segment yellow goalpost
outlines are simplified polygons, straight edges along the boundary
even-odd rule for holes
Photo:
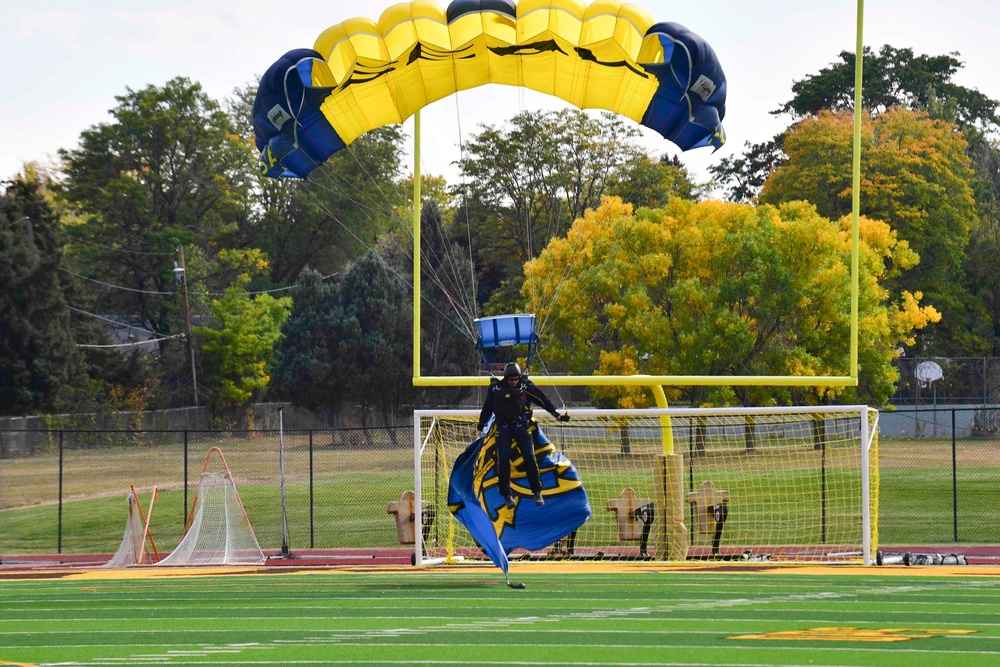
[[[647,386],[653,394],[657,408],[663,411],[653,416],[659,420],[661,449],[655,475],[660,490],[656,495],[656,503],[662,514],[660,525],[684,526],[686,508],[684,497],[684,458],[674,451],[673,427],[663,387],[696,386],[846,387],[858,385],[860,167],[863,57],[863,0],[857,0],[854,131],[853,142],[849,368],[846,374],[833,376],[757,376],[645,375],[614,376],[602,375],[532,375],[532,381],[541,386]],[[421,338],[421,231],[420,110],[414,114],[413,259],[413,386],[425,387],[487,386],[491,378],[480,376],[424,376],[421,372],[420,342]],[[863,475],[859,475],[859,488],[863,488],[863,502],[866,506],[864,523],[865,541],[864,563],[869,564],[869,483],[866,459]],[[671,558],[686,552],[688,545],[687,531],[678,529],[677,534],[665,535],[660,539],[670,545]],[[858,442],[869,439],[868,427],[858,429]],[[861,421],[867,425],[867,415]]]

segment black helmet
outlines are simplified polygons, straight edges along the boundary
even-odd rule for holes
[[[505,366],[504,373],[504,379],[519,378],[521,375],[521,370],[519,366],[516,362],[510,362]]]

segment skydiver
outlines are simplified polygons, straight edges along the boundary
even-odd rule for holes
[[[510,362],[505,366],[503,380],[492,379],[478,422],[478,430],[482,432],[491,414],[495,416],[499,485],[499,491],[508,509],[514,509],[515,503],[510,489],[512,441],[516,442],[524,460],[528,479],[536,507],[544,504],[541,483],[528,426],[531,404],[542,407],[560,421],[567,422],[570,418],[568,414],[560,415],[551,400],[532,382],[524,375],[516,362]]]

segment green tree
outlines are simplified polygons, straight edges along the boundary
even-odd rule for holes
[[[982,336],[985,342],[985,353],[995,357],[1000,356],[1000,219],[993,216],[980,219],[979,224],[975,225],[971,233],[965,265],[970,293],[979,299],[985,311]]]
[[[461,186],[450,187],[443,176],[428,174],[421,174],[421,194],[422,206],[426,206],[430,202],[434,202],[444,220],[453,220],[456,211],[457,193],[461,191]],[[410,173],[396,183],[403,203],[399,206],[397,216],[399,220],[408,223],[412,220],[413,174]]]
[[[974,307],[963,288],[963,259],[971,228],[976,224],[977,216],[970,184],[973,177],[962,136],[953,125],[902,109],[894,109],[865,121],[862,130],[862,171],[861,214],[887,222],[919,257],[920,263],[903,272],[888,285],[898,297],[903,291],[922,292],[928,302],[942,312],[942,321],[920,333],[916,353],[957,356],[983,354],[983,342],[975,334]],[[802,121],[786,136],[784,147],[790,160],[769,177],[759,197],[760,202],[773,204],[804,199],[814,204],[821,215],[834,220],[851,213],[851,173],[853,122],[852,114],[821,112],[817,118]]]
[[[862,93],[862,106],[874,116],[894,108],[928,111],[934,98],[951,99],[955,110],[955,123],[963,128],[974,127],[986,132],[1000,123],[997,113],[998,103],[978,91],[955,83],[953,79],[963,65],[957,53],[933,56],[915,55],[912,49],[885,45],[876,53],[868,46],[864,50]],[[843,51],[838,55],[841,60],[791,85],[793,96],[772,114],[789,114],[797,118],[816,115],[822,111],[841,111],[854,109],[855,52]]]
[[[1000,144],[984,135],[973,132],[965,132],[971,144],[968,152],[976,175],[972,183],[979,221],[973,224],[965,256],[966,283],[968,291],[976,298],[983,312],[982,321],[982,330],[977,332],[985,342],[984,347],[991,356],[1000,356]]]
[[[665,208],[632,214],[631,208],[613,197],[575,222],[567,237],[556,239],[526,269],[526,287],[544,293],[550,306],[538,313],[540,320],[551,323],[545,333],[548,364],[576,374],[733,375],[843,375],[849,368],[850,292],[850,218],[830,222],[801,201],[776,207],[674,200]],[[749,387],[676,390],[673,397],[693,404],[738,402],[747,405],[823,401],[835,395],[881,404],[891,395],[898,374],[892,364],[896,345],[908,341],[913,332],[938,317],[933,308],[919,305],[920,295],[907,293],[893,301],[880,283],[898,267],[915,262],[915,257],[884,223],[864,219],[862,227],[862,252],[859,308],[863,335],[860,341],[861,385],[856,389],[799,389]],[[629,407],[649,406],[651,397],[643,389],[595,388],[594,400]]]
[[[259,250],[242,251],[220,251],[221,262],[241,270],[234,283],[226,288],[222,298],[213,300],[214,326],[195,327],[193,333],[198,337],[204,361],[201,381],[207,388],[209,404],[216,410],[232,411],[243,408],[262,395],[270,380],[269,372],[273,355],[273,349],[292,304],[292,297],[275,298],[269,294],[251,295],[246,288],[253,274],[266,271],[268,261]]]
[[[417,394],[412,382],[412,314],[410,297],[406,286],[400,278],[374,250],[356,262],[345,275],[341,288],[345,326],[352,333],[341,342],[348,352],[342,360],[348,372],[338,392],[361,407],[365,420],[372,411],[381,415],[384,423],[391,423],[404,406],[412,403]]]
[[[293,404],[305,407],[331,420],[346,395],[337,388],[340,383],[347,381],[346,372],[341,365],[341,342],[345,334],[343,308],[338,284],[333,279],[324,279],[319,272],[307,268],[301,272],[292,294],[293,302],[291,310],[281,329],[282,334],[276,343],[275,363],[271,378],[270,391],[274,396],[290,400]]]
[[[292,312],[283,329],[274,374],[274,390],[279,395],[329,416],[346,406],[359,407],[365,424],[373,412],[390,424],[397,413],[417,396],[412,383],[412,312],[405,284],[376,252],[371,251],[355,263],[337,283],[327,284],[315,271],[305,271],[295,292]]]
[[[785,133],[782,132],[769,141],[758,143],[747,142],[741,155],[721,158],[717,163],[708,166],[708,170],[722,190],[726,200],[736,202],[748,203],[756,198],[769,174],[788,159],[782,148]]]
[[[434,200],[424,203],[421,216],[422,304],[420,329],[421,341],[421,374],[431,376],[464,376],[477,374],[480,361],[475,345],[476,337],[473,321],[476,316],[476,283],[468,247],[449,239],[442,213]],[[391,235],[379,248],[381,256],[401,276],[412,276],[412,256],[402,234]],[[468,387],[425,388],[419,392],[419,402],[424,405],[455,405],[472,392]]]
[[[229,116],[237,131],[242,149],[238,172],[240,181],[248,184],[248,196],[245,214],[246,223],[225,240],[227,247],[258,247],[270,258],[269,281],[271,285],[286,285],[295,281],[300,271],[308,266],[326,275],[336,273],[371,249],[383,233],[409,224],[409,218],[400,218],[400,208],[407,201],[397,184],[401,168],[404,135],[400,125],[391,125],[366,133],[318,167],[307,180],[263,178],[259,175],[258,158],[251,122],[251,110],[257,87],[256,83],[237,90],[226,102]]]
[[[862,105],[873,117],[895,108],[929,112],[933,117],[953,122],[966,133],[987,134],[995,132],[1000,121],[997,115],[998,102],[973,89],[955,83],[953,79],[963,65],[957,53],[933,56],[915,55],[912,49],[884,45],[877,53],[866,47],[864,51]],[[854,111],[855,52],[842,51],[837,62],[792,84],[792,97],[772,113],[776,115],[788,114],[794,122],[818,115],[822,111]],[[742,156],[724,159],[708,169],[732,201],[749,201],[756,196],[770,173],[782,165],[787,158],[782,149],[784,132],[771,140],[758,144],[747,143]],[[939,115],[944,108],[948,109],[948,115]]]
[[[611,175],[606,191],[607,195],[616,196],[637,209],[642,207],[657,208],[665,206],[670,199],[674,197],[691,200],[700,199],[705,193],[706,187],[693,182],[689,173],[678,157],[665,155],[659,160],[654,160],[644,154],[620,172]]]
[[[0,200],[0,414],[9,415],[37,414],[68,408],[73,386],[78,388],[85,377],[85,364],[73,336],[74,328],[64,296],[66,277],[61,273],[62,251],[58,216],[41,194],[37,182],[17,180],[8,185]]]
[[[507,310],[518,300],[523,264],[537,255],[553,237],[564,234],[573,220],[587,209],[596,206],[614,178],[621,184],[628,169],[633,169],[645,155],[635,141],[638,133],[618,116],[608,113],[597,119],[577,109],[556,112],[524,112],[516,116],[504,127],[486,126],[466,144],[463,158],[459,162],[464,184],[457,192],[461,198],[459,226],[469,230],[479,283],[488,296],[501,289],[488,311]]]
[[[64,196],[84,221],[69,228],[71,267],[79,274],[99,279],[104,286],[99,303],[100,313],[138,323],[164,337],[181,331],[182,313],[172,274],[175,249],[182,244],[192,249],[187,256],[188,276],[212,276],[214,247],[243,222],[245,193],[236,190],[232,166],[238,164],[241,150],[225,112],[196,83],[177,77],[161,87],[152,86],[117,97],[118,105],[110,111],[114,121],[100,124],[82,132],[78,149],[61,151],[65,164]],[[179,346],[165,342],[161,345],[159,369],[167,394],[185,402],[190,400],[188,367]]]

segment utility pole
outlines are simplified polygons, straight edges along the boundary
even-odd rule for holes
[[[179,255],[179,262],[175,264],[174,272],[175,284],[180,284],[182,287],[182,299],[185,331],[186,349],[190,362],[194,402],[194,406],[198,407],[198,400],[197,379],[195,361],[194,348],[192,342],[192,338],[188,300],[186,273],[183,246],[181,244],[176,248]]]

